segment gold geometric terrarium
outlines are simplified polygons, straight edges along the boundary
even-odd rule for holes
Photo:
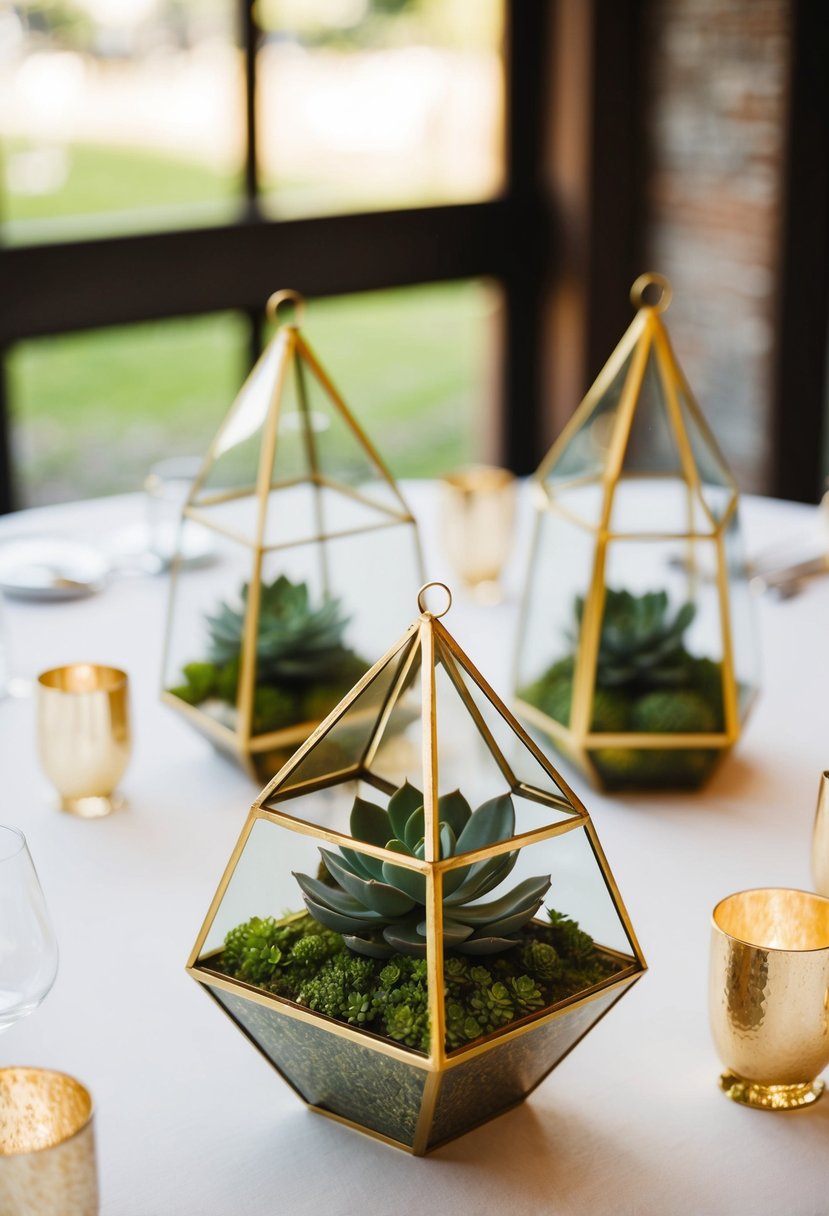
[[[588,814],[425,602],[441,585],[429,585],[417,599],[422,614],[363,678],[256,799],[191,955],[187,968],[310,1107],[396,1146],[421,1155],[522,1101],[642,974],[645,964]]]
[[[405,627],[412,598],[423,578],[416,523],[389,471],[348,409],[296,324],[281,325],[243,386],[214,439],[182,512],[212,533],[221,561],[212,571],[186,571],[174,560],[165,651],[162,696],[222,750],[236,758],[260,784],[269,779],[369,666],[377,638]],[[267,311],[273,321],[281,304],[294,304],[298,323],[304,303],[296,292],[283,291],[270,298]]]
[[[668,307],[671,287],[662,276],[650,274],[638,278],[630,294],[638,314],[535,475],[536,521],[518,645],[516,683],[517,713],[533,727],[543,732],[598,785],[610,789],[698,787],[737,740],[757,689],[757,664],[751,606],[739,526],[737,486],[676,362],[660,313]],[[648,305],[644,294],[657,290],[657,301]]]

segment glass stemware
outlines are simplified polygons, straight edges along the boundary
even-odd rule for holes
[[[58,965],[58,948],[41,887],[23,834],[12,827],[0,826],[0,1032],[31,1012],[42,1002],[54,983]]]

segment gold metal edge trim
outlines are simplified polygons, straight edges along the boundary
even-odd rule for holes
[[[364,673],[346,696],[318,726],[260,792],[253,805],[260,806],[267,799],[273,798],[278,792],[281,785],[286,784],[289,777],[323,738],[334,724],[338,720],[345,714],[354,702],[379,676],[386,665],[405,647],[412,637],[419,629],[419,621],[414,621],[397,641]]]
[[[351,1042],[414,1067],[427,1073],[433,1069],[433,1063],[429,1058],[408,1048],[401,1047],[384,1037],[365,1030],[357,1029],[330,1017],[268,993],[243,981],[226,977],[196,964],[186,967],[188,974],[199,983],[207,987],[217,988],[241,999],[245,999],[293,1020],[317,1027],[337,1037],[344,1038]]]
[[[581,734],[545,714],[536,707],[517,698],[516,703],[523,715],[563,745],[581,749],[585,747],[623,747],[633,750],[677,750],[703,748],[727,750],[734,746],[736,738],[726,730],[722,732],[690,733],[670,732],[649,734],[632,732],[601,733],[588,731]]]
[[[397,1046],[385,1037],[366,1030],[351,1027],[347,1024],[268,993],[246,982],[226,977],[205,967],[204,960],[186,968],[188,974],[198,983],[208,988],[217,988],[241,999],[247,1000],[297,1021],[312,1025],[329,1033],[438,1077],[456,1067],[583,1007],[602,995],[617,990],[624,991],[648,969],[634,957],[598,945],[600,951],[628,960],[628,966],[578,994],[558,1002],[536,1016],[530,1015],[513,1028],[493,1032],[465,1048],[443,1053],[439,1061],[433,1056],[427,1057],[410,1049]]]
[[[591,1003],[599,996],[617,989],[624,991],[645,972],[646,967],[637,963],[636,959],[631,956],[630,966],[623,971],[592,986],[581,994],[558,1003],[537,1017],[525,1020],[514,1028],[500,1032],[496,1031],[465,1049],[458,1049],[446,1057],[445,1072],[515,1039],[522,1037],[533,1030],[565,1017],[569,1013]]]
[[[573,436],[580,428],[610,386],[639,339],[645,324],[645,316],[643,312],[637,312],[632,321],[584,397],[542,461],[533,478],[545,491],[544,482],[559,456],[565,450]]]
[[[427,997],[430,1031],[430,1056],[433,1066],[442,1067],[445,1059],[445,1014],[443,996],[443,929],[442,874],[435,872],[436,863],[440,862],[439,781],[437,727],[435,631],[439,624],[431,613],[421,614],[419,636],[421,652],[422,742],[421,768],[423,777],[424,837],[425,862],[429,863],[426,875],[426,929]]]
[[[374,463],[382,477],[388,484],[406,514],[411,514],[395,480],[382,458],[367,435],[363,430],[330,379],[303,336],[297,334],[297,345],[299,351],[319,383],[339,412],[343,420]]]
[[[411,1155],[418,1155],[413,1148],[402,1141],[398,1141],[364,1125],[337,1114],[322,1107],[309,1103],[305,1099],[307,1107],[314,1113],[323,1116],[333,1121],[370,1137],[390,1147],[407,1153]]]
[[[419,1116],[413,1140],[412,1151],[415,1155],[423,1155],[427,1151],[429,1136],[434,1119],[440,1089],[444,1074],[442,1070],[430,1072],[426,1077]]]
[[[580,829],[589,821],[587,816],[573,815],[567,819],[523,832],[499,842],[433,862],[387,851],[383,847],[360,841],[348,834],[301,819],[277,808],[254,806],[251,813],[258,819],[265,819],[287,830],[349,848],[425,875],[432,871],[441,874],[487,860],[498,855],[515,851],[516,847],[523,848]]]
[[[531,754],[559,791],[563,799],[569,803],[575,815],[581,817],[589,817],[585,807],[572,789],[530,736],[512,712],[469,658],[464,653],[440,621],[434,621],[434,627],[440,640],[459,665],[479,687],[501,717]]]

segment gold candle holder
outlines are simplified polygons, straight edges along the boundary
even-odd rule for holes
[[[812,840],[812,873],[815,890],[821,895],[829,896],[829,771],[824,771],[821,777]]]
[[[128,676],[117,668],[92,664],[76,663],[46,671],[38,677],[37,719],[39,755],[44,771],[59,793],[61,809],[85,818],[102,817],[121,807],[125,801],[114,792],[132,754],[128,699]]]
[[[710,974],[710,1011],[713,1040],[726,1070],[720,1077],[720,1087],[733,1101],[763,1110],[792,1110],[814,1103],[824,1091],[824,1082],[815,1078],[829,1063],[829,1035],[827,1031],[827,993],[829,989],[829,899],[808,892],[777,888],[742,891],[725,898],[713,909]]]
[[[86,1088],[73,1078],[63,1073],[43,1069],[19,1067],[0,1069],[0,1212],[7,1216],[96,1216],[99,1210],[92,1099]]]
[[[441,479],[441,523],[445,549],[454,569],[474,598],[480,603],[494,604],[504,597],[499,580],[502,569],[508,557],[513,533],[515,512],[515,478],[509,470],[477,464],[450,474]]]

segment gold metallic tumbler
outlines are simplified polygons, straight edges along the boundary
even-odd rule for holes
[[[115,794],[116,786],[126,769],[131,752],[131,738],[128,702],[128,679],[125,672],[112,667],[79,663],[47,671],[38,677],[37,723],[40,760],[46,774],[59,792],[61,809],[85,818],[101,817],[118,808],[124,801]]]
[[[823,1092],[824,1082],[816,1079],[829,1062],[829,899],[804,891],[775,888],[743,891],[718,902],[713,913],[710,968],[710,1016],[715,1047],[727,1071],[720,1077],[720,1086],[730,1098],[745,1105],[768,1110],[792,1110],[815,1102]]]
[[[815,890],[821,895],[829,896],[829,771],[823,771],[821,778],[812,839],[812,873]]]
[[[34,1068],[0,1068],[0,1212],[6,1216],[97,1216],[99,1208],[92,1101],[90,1094],[79,1082],[63,1073]]]
[[[476,600],[486,604],[496,604],[504,597],[498,580],[502,569],[508,557],[513,534],[515,513],[515,477],[506,469],[480,465],[459,470],[441,479],[440,526],[446,553],[454,569]]]

